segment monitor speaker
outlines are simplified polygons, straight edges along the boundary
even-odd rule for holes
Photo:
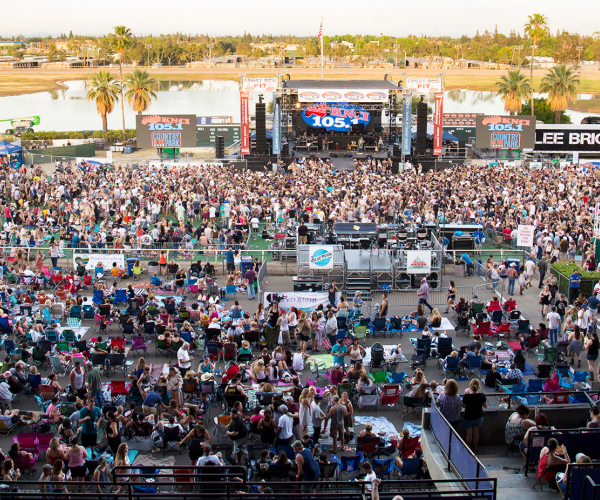
[[[289,145],[290,144],[286,143],[281,146],[281,155],[284,157],[288,157],[289,155]]]
[[[424,101],[420,101],[417,106],[417,126],[416,149],[416,153],[420,155],[424,155],[426,151],[427,120],[427,105]]]
[[[266,142],[266,104],[262,102],[256,103],[256,110],[255,114],[256,118],[256,153],[259,155],[263,155],[267,153]]]
[[[393,157],[397,157],[396,158],[401,156],[401,150],[399,144],[395,143],[393,147]]]
[[[218,159],[223,159],[224,157],[224,136],[216,136],[215,153],[215,157]]]

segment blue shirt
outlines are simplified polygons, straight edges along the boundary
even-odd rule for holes
[[[348,350],[346,345],[344,343],[340,348],[340,346],[337,342],[332,348],[332,352],[334,355],[334,363],[339,363],[337,364],[343,365],[344,363],[344,356],[347,352]]]
[[[578,274],[574,273],[570,276],[570,287],[573,288],[579,288],[580,286],[581,275],[577,273]]]
[[[461,259],[465,261],[465,263],[470,264],[472,263],[472,261],[468,254],[467,255],[466,253],[461,256]]]
[[[597,309],[600,302],[595,296],[592,296],[588,298],[588,305],[590,309]]]
[[[152,407],[158,406],[157,405],[162,403],[162,399],[160,395],[158,393],[154,391],[150,391],[147,395],[143,402],[144,407],[145,406]]]

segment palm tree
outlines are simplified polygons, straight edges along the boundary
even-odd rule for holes
[[[496,95],[501,96],[504,102],[504,110],[512,115],[520,112],[522,108],[522,99],[530,94],[530,86],[525,74],[518,70],[509,71],[508,75],[502,75],[499,81],[495,84],[498,90]]]
[[[125,119],[124,114],[123,91],[123,78],[122,72],[124,52],[133,46],[133,41],[131,31],[124,26],[116,26],[113,33],[110,34],[110,45],[113,50],[119,53],[119,63],[120,85],[120,91],[122,115],[123,133],[125,133]]]
[[[547,103],[551,105],[551,109],[555,114],[555,123],[560,124],[562,111],[567,109],[569,100],[575,100],[577,96],[577,86],[580,82],[578,75],[572,68],[568,68],[567,65],[558,65],[551,69],[542,80],[540,91],[548,93]]]
[[[150,76],[148,72],[136,69],[133,73],[128,75],[124,86],[128,89],[125,95],[129,104],[135,112],[140,115],[148,109],[152,98],[157,98],[156,91],[158,87],[158,83],[156,79]]]
[[[541,40],[550,34],[547,24],[547,17],[541,14],[533,14],[528,17],[528,21],[524,26],[525,34],[532,39],[532,53],[530,65],[531,107],[531,111],[532,115],[535,115],[534,110],[533,83],[533,70],[536,41]]]
[[[103,132],[107,132],[107,115],[113,111],[115,103],[118,101],[120,88],[113,76],[108,71],[100,70],[99,72],[90,75],[90,80],[85,84],[88,91],[86,96],[87,100],[95,100],[98,113],[101,115],[102,121]]]

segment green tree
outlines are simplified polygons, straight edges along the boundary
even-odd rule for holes
[[[536,98],[535,101],[536,119],[546,124],[554,124],[556,120],[556,116],[545,98]],[[529,102],[523,104],[520,114],[518,115],[531,116],[531,106]],[[570,117],[563,110],[560,115],[560,124],[568,124],[572,123]]]
[[[561,123],[561,113],[568,108],[569,100],[575,100],[577,96],[577,87],[580,82],[577,72],[563,64],[556,66],[550,70],[542,80],[540,88],[540,92],[548,92],[548,96],[547,101],[555,115],[555,123]]]
[[[86,96],[87,100],[95,101],[98,112],[102,119],[103,132],[107,132],[107,114],[111,113],[114,109],[114,105],[118,100],[120,90],[120,86],[109,72],[102,70],[97,73],[90,75],[90,80],[85,84],[88,91]]]
[[[498,90],[496,94],[504,100],[504,110],[512,115],[521,111],[522,107],[522,100],[528,96],[530,92],[530,86],[525,75],[519,70],[510,71],[509,69],[508,75],[501,75],[500,80],[495,83]]]
[[[533,94],[534,89],[533,84],[533,71],[536,43],[537,41],[542,40],[548,36],[549,36],[549,29],[547,25],[547,17],[538,13],[528,16],[528,21],[524,26],[525,33],[532,41],[532,50],[530,68],[531,111],[533,116],[535,107],[534,105]]]
[[[113,33],[110,34],[110,47],[119,54],[119,67],[120,83],[119,88],[120,92],[122,116],[122,128],[124,134],[125,132],[125,119],[124,114],[123,91],[123,78],[122,71],[124,54],[133,44],[133,38],[130,30],[124,26],[116,26]]]
[[[158,87],[158,83],[156,79],[150,76],[148,72],[137,69],[131,74],[129,74],[124,85],[127,89],[125,96],[129,104],[137,114],[141,114],[147,110],[153,98],[156,99],[157,95],[156,91]]]

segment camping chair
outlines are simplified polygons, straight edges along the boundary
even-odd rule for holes
[[[372,331],[374,339],[376,336],[381,335],[385,338],[386,331],[387,329],[386,327],[387,323],[386,318],[375,318],[373,323],[373,327]]]
[[[528,341],[524,346],[527,357],[531,355],[533,349],[537,348],[539,345],[541,340],[541,336],[539,335],[533,335],[529,337]]]
[[[479,335],[483,337],[486,336],[492,336],[491,323],[490,321],[486,321],[484,322],[479,322],[475,328],[474,331],[474,335]]]
[[[398,373],[394,372],[387,372],[386,374],[387,382],[390,384],[395,385],[397,384],[402,385],[406,376],[406,372],[402,372]]]
[[[438,340],[438,345],[437,349],[438,353],[438,358],[444,358],[451,354],[453,350],[453,339],[450,337],[439,337]]]
[[[390,338],[392,336],[397,336],[398,338],[402,338],[403,332],[403,318],[399,317],[390,317],[389,321],[388,330],[390,334]]]
[[[377,386],[374,384],[370,386],[366,386],[362,385],[358,394],[357,406],[361,409],[367,406],[373,406],[377,409],[378,399]]]
[[[73,343],[76,341],[75,334],[73,330],[63,330],[62,332],[62,336],[64,340],[68,343]]]
[[[127,372],[126,364],[125,359],[125,353],[110,353],[107,355],[107,359],[109,366],[108,374],[109,378],[112,370],[116,373],[117,369],[121,369],[123,372],[123,376],[126,376]]]
[[[59,376],[65,376],[68,365],[67,367],[63,366],[59,357],[57,356],[52,356],[51,355],[50,360],[52,367],[52,372],[50,373],[55,373]]]
[[[468,363],[465,368],[467,379],[474,375],[481,377],[481,371],[480,373],[481,365],[482,360],[480,355],[474,355],[468,357]]]
[[[380,384],[378,385],[385,384],[387,381],[387,372],[383,371],[381,372],[373,372],[369,373],[369,377],[372,379],[375,384]]]
[[[156,352],[156,356],[160,354],[165,355],[163,356],[171,357],[172,353],[172,351],[166,339],[157,339],[155,344]]]
[[[178,427],[172,428],[164,427],[163,444],[163,456],[171,448],[179,449],[179,454],[183,453],[182,452],[182,446],[179,444],[180,440],[180,432]]]
[[[394,458],[380,459],[372,458],[371,461],[373,471],[379,479],[383,480],[390,479],[391,474],[393,469],[394,462]]]
[[[131,347],[131,352],[142,349],[145,353],[147,350],[147,346],[149,345],[144,342],[144,337],[142,336],[134,336],[133,339],[133,343]]]
[[[222,300],[225,301],[229,300],[229,295],[233,295],[234,300],[236,299],[237,289],[238,288],[234,285],[227,285],[224,287],[225,297],[222,298]]]
[[[122,303],[128,304],[127,291],[126,289],[117,289],[115,293],[115,297],[113,300],[113,304],[117,304]]]
[[[42,399],[42,401],[49,401],[53,398],[55,394],[54,392],[54,388],[52,385],[44,384],[40,384],[39,387],[40,395]]]
[[[419,338],[415,347],[415,353],[412,357],[413,363],[413,368],[420,365],[425,366],[426,364],[426,360],[430,357],[431,353],[431,338],[427,338],[425,339]]]
[[[379,455],[379,437],[370,437],[366,436],[361,438],[357,438],[357,451],[360,451],[366,459],[371,459],[375,455]]]
[[[111,392],[111,396],[113,397],[119,395],[128,396],[129,392],[126,387],[126,382],[124,381],[112,381],[110,382]]]
[[[456,331],[458,336],[462,334],[469,338],[470,332],[471,326],[469,318],[467,314],[463,313],[458,316],[457,321]]]
[[[399,408],[401,390],[400,386],[396,385],[385,385],[382,390],[383,393],[380,397],[379,402],[381,406],[395,406],[397,411]]]
[[[404,411],[403,412],[403,421],[407,414],[413,413],[417,413],[420,419],[422,409],[424,402],[424,398],[410,397],[404,396],[402,403]]]
[[[223,344],[223,352],[222,357],[224,362],[231,359],[235,360],[237,357],[237,344],[233,342],[227,342]]]
[[[444,360],[440,359],[440,364],[443,371],[444,377],[448,378],[448,372],[451,375],[459,375],[461,370],[460,358],[457,356],[451,357],[453,356],[447,356]]]
[[[344,476],[347,476],[347,480],[354,480],[360,472],[361,455],[347,456],[341,456],[339,461],[333,454],[331,459],[339,463],[338,480],[343,480]]]
[[[414,458],[407,458],[403,459],[403,466],[400,470],[394,463],[394,468],[398,473],[400,479],[413,479],[417,477],[420,462],[420,458],[416,457]]]

